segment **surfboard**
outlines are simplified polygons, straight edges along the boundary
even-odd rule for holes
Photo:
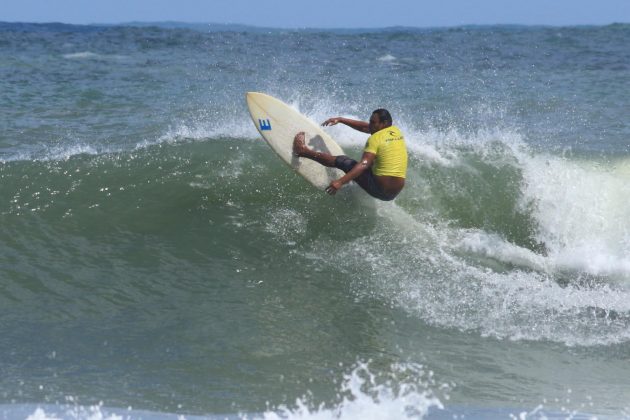
[[[305,131],[305,144],[315,151],[338,155],[344,154],[342,149],[320,126],[287,104],[272,96],[256,92],[247,92],[246,97],[248,106],[251,117],[257,129],[266,142],[279,157],[295,171],[316,187],[323,190],[334,180],[344,175],[343,171],[335,168],[328,168],[314,161],[304,158],[299,158],[293,154],[293,143],[295,135],[301,131]]]

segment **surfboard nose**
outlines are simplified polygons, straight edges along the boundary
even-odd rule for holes
[[[251,91],[246,93],[246,99],[248,106],[252,107],[251,106],[256,100],[256,98],[260,98],[264,96],[266,96],[265,95],[259,92],[258,92]]]

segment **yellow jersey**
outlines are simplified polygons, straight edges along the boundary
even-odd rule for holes
[[[407,151],[404,137],[399,129],[394,126],[390,126],[371,135],[368,139],[365,146],[364,151],[377,155],[372,168],[373,174],[379,176],[390,176],[406,178],[407,164]]]

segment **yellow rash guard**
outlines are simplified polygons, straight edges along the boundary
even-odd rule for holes
[[[404,137],[399,129],[395,126],[391,126],[372,134],[368,139],[364,151],[377,155],[372,168],[373,174],[379,176],[390,176],[406,178],[407,164],[407,152]]]

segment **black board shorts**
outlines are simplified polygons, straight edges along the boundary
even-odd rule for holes
[[[366,170],[361,175],[353,180],[366,191],[371,196],[380,200],[387,201],[391,201],[397,196],[384,193],[378,184],[371,170]],[[358,163],[356,160],[352,159],[345,155],[336,156],[335,163],[335,167],[347,173]]]

